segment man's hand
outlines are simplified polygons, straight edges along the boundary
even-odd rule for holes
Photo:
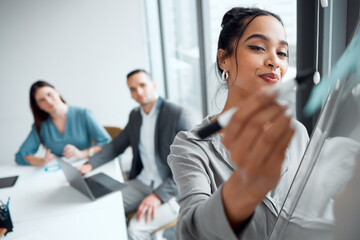
[[[93,170],[93,166],[89,163],[87,163],[85,164],[77,167],[77,168],[82,175],[85,175],[89,172]]]
[[[143,200],[139,206],[137,212],[137,221],[140,221],[144,214],[146,214],[146,224],[149,220],[150,216],[151,216],[153,221],[155,218],[155,209],[161,205],[161,201],[159,197],[154,193],[153,193],[151,194],[145,198]]]
[[[81,159],[86,158],[87,155],[86,154],[84,151],[80,151],[78,148],[73,145],[69,144],[67,144],[64,148],[62,155],[67,158],[77,157],[75,158],[77,159]]]

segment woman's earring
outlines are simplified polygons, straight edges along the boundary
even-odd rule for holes
[[[225,70],[223,70],[222,75],[222,79],[225,81],[228,79],[229,75]]]

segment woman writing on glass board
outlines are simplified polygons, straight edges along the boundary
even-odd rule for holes
[[[203,122],[189,132],[180,132],[175,139],[168,160],[179,190],[180,213],[175,234],[178,239],[265,239],[270,233],[295,173],[308,141],[306,129],[292,117],[287,107],[276,103],[277,91],[263,91],[262,88],[280,83],[288,69],[288,47],[285,30],[281,20],[277,15],[257,8],[239,8],[230,9],[224,16],[218,43],[217,60],[218,71],[228,89],[227,100],[221,113],[206,117]],[[238,108],[226,128],[211,136],[204,139],[199,138],[197,132],[200,128],[214,121],[222,114],[233,107]]]

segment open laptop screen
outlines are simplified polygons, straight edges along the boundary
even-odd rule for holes
[[[99,173],[94,175],[90,177],[84,178],[77,169],[70,164],[56,156],[56,159],[60,165],[64,173],[66,178],[72,187],[73,187],[88,197],[92,200],[96,199],[112,192],[121,190],[123,188],[127,186],[113,179],[107,175],[103,173]]]

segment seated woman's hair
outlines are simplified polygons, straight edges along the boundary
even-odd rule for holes
[[[30,89],[30,105],[33,115],[35,128],[37,132],[41,142],[42,144],[43,142],[40,135],[41,125],[41,123],[46,120],[49,116],[50,115],[46,112],[40,109],[36,102],[35,95],[37,90],[42,87],[50,87],[55,89],[55,87],[47,82],[46,82],[42,80],[39,80],[32,84],[32,85]],[[64,99],[60,96],[61,101],[65,103],[66,103]]]

